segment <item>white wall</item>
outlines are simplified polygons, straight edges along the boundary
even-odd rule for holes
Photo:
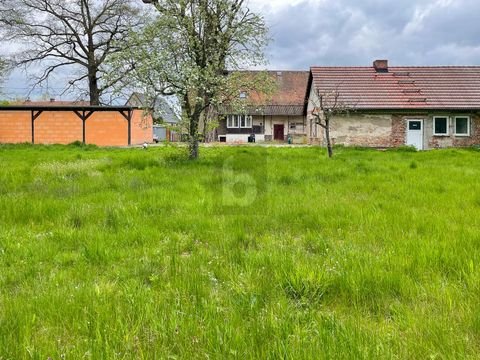
[[[313,105],[319,103],[318,97],[315,90],[315,86],[312,84],[308,100],[307,109],[307,136],[310,140],[314,142],[318,141],[322,141],[323,137],[323,130],[320,126],[316,124],[314,118],[311,114],[315,106]]]
[[[226,142],[229,143],[238,143],[242,144],[244,143],[248,143],[248,137],[251,135],[247,134],[227,134],[226,137]],[[258,134],[255,136],[256,142],[261,142],[265,141],[265,136],[263,135],[258,135]]]
[[[247,134],[227,134],[226,137],[226,142],[229,143],[247,143],[249,135]]]
[[[269,135],[273,136],[274,130],[274,125],[284,125],[284,136],[288,135],[289,131],[289,122],[303,123],[305,121],[304,120],[303,116],[266,116],[265,119],[265,135]]]

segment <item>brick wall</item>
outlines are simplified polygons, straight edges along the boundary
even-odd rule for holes
[[[132,144],[153,143],[153,118],[149,115],[145,114],[143,110],[135,110],[132,117],[131,132],[131,140]]]
[[[405,145],[406,139],[406,126],[407,122],[403,116],[396,115],[392,115],[392,127],[390,139],[390,146],[395,147],[397,147]]]
[[[433,135],[433,121],[431,118],[429,123],[430,127],[426,127],[427,135],[427,144],[428,148],[462,147],[467,147],[475,145],[480,145],[480,118],[477,116],[471,116],[471,121],[470,136],[456,136],[454,130],[454,125],[453,116],[450,116],[449,123],[449,136],[437,136]]]
[[[28,111],[2,111],[0,114],[0,143],[16,143],[31,142],[32,138],[31,121],[31,113]]]
[[[68,144],[77,141],[82,141],[82,122],[76,114],[72,112],[60,112],[43,112],[35,121],[35,144]]]
[[[469,137],[457,137],[453,136],[453,146],[460,147],[466,147],[474,145],[480,145],[480,117],[478,116],[471,116],[471,128],[470,130],[471,132]]]
[[[86,144],[95,144],[101,146],[123,146],[128,144],[128,122],[121,114],[113,112],[98,112],[91,115],[86,122]],[[79,121],[81,123],[80,118]]]
[[[335,117],[332,122],[331,129],[331,138],[333,143],[349,146],[380,147],[398,147],[406,144],[407,136],[407,119],[418,119],[423,120],[424,132],[423,145],[425,149],[452,147],[467,147],[476,145],[480,145],[480,116],[476,115],[471,115],[471,132],[470,136],[456,136],[454,133],[454,122],[450,118],[449,123],[450,130],[448,136],[433,136],[433,112],[428,114],[419,112],[413,112],[409,115],[391,114],[380,115],[360,114],[356,114],[352,116]],[[311,144],[320,144],[325,145],[324,141],[323,130],[318,127],[316,136],[311,136],[309,139]],[[453,114],[448,116],[453,119]],[[437,113],[443,115],[446,113]]]
[[[35,144],[66,144],[83,140],[83,122],[73,111],[44,111],[35,119]],[[101,146],[128,146],[128,121],[119,111],[103,111],[94,113],[87,119],[85,130],[87,144],[93,144]],[[32,116],[30,110],[0,110],[0,143],[19,143],[32,141]],[[131,145],[153,142],[152,120],[150,116],[144,116],[143,110],[134,110],[132,115],[131,128]]]

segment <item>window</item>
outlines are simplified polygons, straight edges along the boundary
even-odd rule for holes
[[[470,136],[470,118],[467,116],[458,116],[456,117],[455,118],[455,135],[458,136]]]
[[[227,118],[227,128],[251,128],[252,126],[252,117],[247,115],[228,115]]]
[[[448,133],[449,122],[449,118],[445,116],[439,116],[433,118],[433,134],[439,136],[447,136],[449,132]]]
[[[251,128],[252,126],[252,120],[251,116],[245,115],[241,115],[240,118],[240,127],[243,128]]]
[[[302,122],[299,122],[295,123],[290,123],[289,125],[289,129],[292,131],[304,131],[304,124]]]
[[[228,115],[227,120],[227,128],[238,128],[239,126],[239,120],[237,115]]]
[[[408,126],[409,124],[409,130],[420,130],[422,129],[421,124],[422,126],[422,122],[420,121],[409,121]]]

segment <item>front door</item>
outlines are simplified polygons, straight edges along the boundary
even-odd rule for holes
[[[274,127],[274,140],[279,140],[284,141],[284,125],[282,124],[275,124]]]
[[[423,120],[419,119],[420,120],[408,120],[407,123],[407,137],[406,144],[410,146],[414,146],[417,150],[423,150]]]

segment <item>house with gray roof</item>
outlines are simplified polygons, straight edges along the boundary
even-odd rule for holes
[[[164,141],[181,141],[181,136],[178,130],[180,124],[180,120],[170,104],[163,97],[157,97],[154,104],[152,114],[154,124],[153,125],[153,137],[155,142]],[[152,108],[152,106],[147,104],[148,101],[145,95],[134,91],[128,100],[126,104],[130,106],[134,106],[144,108]]]

